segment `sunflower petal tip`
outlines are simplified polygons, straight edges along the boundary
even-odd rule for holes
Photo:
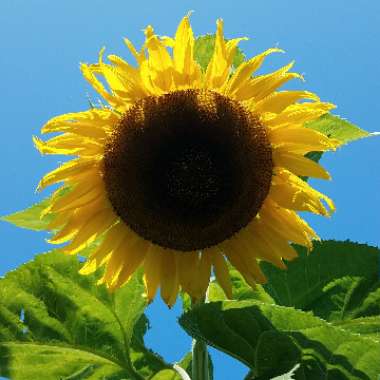
[[[276,46],[272,48],[272,51],[275,52],[283,54],[287,53],[286,52],[284,49],[280,48],[277,46]]]
[[[152,25],[148,25],[145,29],[143,29],[144,34],[146,38],[147,39],[154,35],[154,29]]]
[[[32,140],[36,149],[42,154],[43,154],[43,145],[44,145],[43,141],[36,136],[33,135],[32,138]]]
[[[54,239],[54,237],[50,237],[52,238],[45,238],[45,241],[50,244],[55,244]]]
[[[36,194],[41,192],[44,188],[45,187],[42,180],[38,183],[38,184],[35,190],[35,192]]]

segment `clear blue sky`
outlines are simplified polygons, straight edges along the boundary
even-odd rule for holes
[[[1,198],[0,214],[5,214],[24,208],[41,198],[33,192],[40,177],[56,166],[57,157],[41,157],[33,147],[31,138],[50,117],[63,113],[85,110],[88,105],[86,95],[91,90],[79,72],[79,61],[95,62],[100,47],[106,46],[106,52],[129,57],[121,39],[127,36],[139,46],[143,39],[142,29],[150,22],[159,34],[172,35],[180,19],[190,10],[195,11],[191,18],[195,34],[214,33],[216,18],[221,17],[225,20],[226,37],[247,36],[251,39],[241,45],[248,56],[277,45],[286,50],[286,54],[268,59],[263,71],[270,70],[295,58],[297,70],[305,75],[306,84],[294,82],[294,86],[316,92],[325,100],[339,105],[334,112],[369,131],[379,131],[380,95],[380,2],[373,0],[323,0],[306,2],[301,0],[231,1],[199,0],[195,1],[161,0],[134,1],[108,0],[0,0],[1,140]],[[356,142],[324,157],[323,162],[333,175],[333,182],[316,181],[312,183],[333,198],[337,206],[337,213],[330,219],[308,218],[323,238],[348,239],[380,245],[379,137]],[[148,345],[172,361],[178,360],[190,347],[190,338],[175,325],[180,311],[179,304],[171,312],[157,299],[148,311],[152,327],[147,336]],[[0,233],[2,245],[0,275],[32,258],[34,254],[46,251],[45,234],[18,229],[5,223],[0,223]],[[247,369],[223,354],[214,354],[216,380],[242,379]]]

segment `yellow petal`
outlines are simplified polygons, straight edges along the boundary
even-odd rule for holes
[[[65,163],[61,165],[61,166],[45,175],[38,184],[37,189],[39,191],[48,186],[83,174],[86,170],[86,172],[92,171],[95,172],[98,167],[99,162],[93,159],[82,158],[78,158]]]
[[[245,240],[252,247],[252,251],[257,254],[260,258],[273,264],[281,269],[286,269],[286,266],[282,260],[283,258],[288,259],[294,259],[297,255],[296,251],[290,246],[287,239],[278,234],[266,225],[260,221],[255,220],[247,226],[247,234],[244,235]]]
[[[176,32],[173,49],[173,63],[177,74],[176,77],[176,84],[190,86],[194,85],[196,81],[200,79],[201,73],[199,66],[195,61],[193,57],[194,51],[194,37],[189,20],[189,14],[183,18],[178,27]]]
[[[291,152],[296,153],[305,154],[311,151],[321,151],[334,150],[341,144],[337,139],[330,138],[319,132],[309,128],[304,127],[290,126],[284,126],[286,127],[272,128],[268,128],[267,131],[268,137],[272,145],[279,148],[283,148]]]
[[[55,215],[54,216],[52,221],[48,223],[46,230],[54,230],[58,228],[62,228],[68,221],[72,215],[73,211],[71,209],[70,211],[62,212]]]
[[[216,278],[216,279],[226,294],[227,298],[232,299],[232,286],[230,277],[226,261],[221,251],[217,247],[213,247],[208,249],[211,255],[211,258]]]
[[[208,250],[206,250],[201,253],[199,260],[199,277],[197,282],[198,286],[198,293],[196,298],[199,300],[203,298],[205,295],[207,291],[208,287],[210,283],[211,269],[211,257],[207,251]]]
[[[273,149],[272,154],[273,160],[275,165],[285,168],[290,171],[300,176],[305,176],[318,178],[325,179],[331,179],[329,174],[322,166],[310,159],[300,154],[289,152],[285,149]]]
[[[246,37],[238,37],[240,38],[231,39],[226,42],[226,57],[228,66],[231,66],[232,63],[236,53],[237,47],[240,42],[249,39]]]
[[[179,255],[178,260],[179,281],[181,286],[184,291],[191,295],[195,294],[194,285],[197,280],[197,269],[199,257],[199,251],[195,251],[193,252],[188,252]]]
[[[255,71],[259,69],[264,61],[265,57],[270,54],[276,52],[283,52],[283,50],[277,48],[273,48],[267,50],[264,52],[241,64],[233,75],[228,84],[225,93],[230,96],[233,96],[246,82],[251,76]]]
[[[78,155],[84,157],[90,157],[99,155],[103,154],[103,146],[92,139],[84,138],[74,134],[65,133],[65,134],[57,136],[45,142],[34,136],[33,137],[33,141],[37,149],[43,154],[51,154],[74,155]]]
[[[151,244],[148,249],[145,259],[144,264],[144,280],[146,288],[148,301],[151,302],[154,298],[160,283],[161,273],[161,261],[162,249],[155,245]]]
[[[294,78],[302,78],[301,74],[295,73],[289,73],[290,68],[295,64],[292,62],[287,65],[272,73],[264,75],[258,76],[244,83],[235,94],[235,99],[242,101],[250,99],[253,99],[257,102],[263,99],[273,92],[288,81]]]
[[[101,82],[97,78],[95,74],[96,71],[99,71],[97,65],[89,65],[82,63],[80,66],[80,68],[84,77],[102,97],[112,106],[116,108],[123,105],[122,101],[108,92],[106,90]]]
[[[79,184],[75,184],[68,190],[63,190],[62,187],[58,189],[52,194],[50,203],[41,213],[40,217],[42,218],[49,213],[51,213],[53,207],[56,215],[58,210],[59,211],[61,206],[65,206],[78,198],[82,196],[91,190],[97,185],[101,183],[99,178],[93,181],[84,181]],[[64,211],[59,212],[61,213]]]
[[[167,36],[161,36],[160,38],[163,44],[167,47],[174,48],[175,44],[175,39],[171,37]]]
[[[161,264],[160,268],[161,274],[161,297],[169,307],[173,306],[176,300],[179,289],[178,268],[177,262],[178,262],[175,252],[167,249],[163,249],[161,253]]]
[[[197,300],[201,300],[205,295],[209,285],[211,272],[211,256],[206,250],[201,253],[199,257],[198,268],[198,277],[196,280],[197,287],[197,291],[194,297]]]
[[[80,269],[79,273],[86,275],[92,273],[106,262],[110,253],[117,248],[125,237],[125,230],[126,228],[123,224],[123,222],[119,222],[110,228],[105,237],[98,247],[91,254],[87,260],[84,266]]]
[[[223,33],[223,20],[219,19],[217,21],[217,28],[215,40],[215,45],[213,54],[211,59],[206,70],[205,79],[205,88],[210,89],[217,89],[222,88],[228,77],[230,70],[230,64],[228,61],[226,46]]]
[[[124,37],[124,41],[126,45],[132,54],[135,58],[139,65],[141,65],[141,63],[145,61],[146,58],[144,53],[144,49],[140,49],[142,50],[139,52],[137,52],[137,51],[132,43],[129,39],[125,38]]]
[[[313,100],[319,102],[319,97],[311,92],[305,91],[279,91],[271,94],[263,99],[257,103],[255,103],[253,108],[256,112],[261,114],[266,112],[279,114],[286,108],[297,101],[301,99],[308,99]]]
[[[298,216],[296,212],[281,207],[268,196],[260,211],[260,214],[262,222],[267,228],[271,228],[283,238],[293,242],[308,247],[310,250],[312,247],[312,239],[319,239],[318,235],[313,230],[302,218]]]
[[[60,244],[66,242],[71,239],[78,233],[82,223],[86,222],[90,219],[93,214],[98,212],[98,210],[92,212],[86,212],[89,210],[86,208],[84,208],[71,213],[65,225],[60,230],[55,232],[53,236],[46,241],[52,244]]]
[[[129,281],[131,277],[144,260],[148,246],[148,242],[138,237],[137,241],[134,242],[125,246],[123,252],[123,263],[122,268],[118,275],[114,277],[110,285],[109,284],[109,289],[112,291],[118,288]]]
[[[241,230],[238,236],[239,242],[241,246],[242,251],[246,252],[246,254],[252,257],[270,262],[276,266],[281,269],[286,269],[286,265],[282,262],[282,254],[278,252],[277,247],[268,242],[265,235],[258,229],[256,225],[258,221],[254,220],[243,230]]]
[[[305,103],[295,104],[288,106],[285,110],[269,120],[265,120],[265,125],[269,127],[276,127],[284,125],[288,125],[292,126],[297,125],[302,125],[309,121],[315,120],[326,113],[332,109],[336,106],[330,103],[320,102],[309,102]]]
[[[247,254],[246,247],[242,245],[238,238],[234,237],[222,243],[223,249],[225,254],[231,262],[234,267],[241,273],[247,282],[250,286],[254,287],[256,283],[265,283],[266,279],[259,266],[256,258],[251,252]]]
[[[78,232],[72,242],[67,245],[63,248],[61,250],[63,253],[71,255],[75,254],[85,247],[90,244],[99,236],[104,232],[113,224],[118,220],[113,212],[113,211],[107,209],[101,211],[93,216],[85,223],[80,226]]]
[[[145,43],[149,55],[149,59],[148,63],[150,72],[150,76],[155,86],[159,87],[162,91],[169,91],[172,89],[173,79],[173,69],[172,60],[166,48],[156,35],[153,35],[147,39]]]
[[[106,284],[107,288],[110,288],[112,284],[116,281],[120,273],[125,262],[125,250],[126,246],[134,243],[139,238],[133,237],[131,242],[130,236],[126,235],[128,236],[124,236],[120,243],[111,251],[110,257],[107,263],[106,269],[103,276],[98,280],[97,284]]]
[[[285,169],[276,169],[275,175],[273,176],[271,189],[269,195],[282,207],[299,211],[307,211],[325,216],[328,216],[336,209],[331,199],[314,189],[304,181]],[[329,211],[321,201],[322,200],[325,202],[330,210]]]
[[[42,133],[61,132],[68,132],[83,136],[98,139],[105,139],[108,131],[118,124],[119,120],[119,116],[110,110],[105,109],[101,110],[93,109],[84,112],[70,113],[58,116],[53,118],[46,123],[41,130]]]
[[[105,189],[103,187],[94,183],[90,189],[88,186],[87,191],[82,191],[79,187],[66,195],[64,195],[55,202],[49,207],[48,211],[53,213],[71,210],[81,207],[102,197],[106,197]]]
[[[140,99],[149,95],[149,91],[145,87],[140,74],[140,71],[130,65],[125,61],[119,57],[115,55],[109,55],[108,58],[115,66],[114,70],[116,75],[119,77],[123,84],[124,88],[123,92],[119,92],[120,96],[124,97],[130,101],[137,101]]]

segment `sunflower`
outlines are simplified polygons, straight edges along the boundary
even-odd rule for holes
[[[55,244],[68,243],[61,250],[69,255],[77,254],[96,240],[95,246],[80,272],[88,275],[104,265],[104,273],[99,281],[112,291],[127,283],[137,269],[143,267],[146,296],[151,302],[159,288],[163,299],[169,306],[173,305],[181,288],[195,300],[204,298],[212,272],[228,297],[233,295],[228,269],[228,261],[237,269],[251,286],[266,280],[258,262],[264,260],[286,270],[284,260],[293,260],[297,255],[290,242],[311,248],[313,240],[319,237],[296,212],[305,211],[327,216],[334,210],[333,202],[299,177],[304,176],[329,179],[329,175],[320,165],[305,157],[308,152],[334,150],[339,143],[314,130],[304,127],[304,123],[316,119],[334,107],[308,91],[277,91],[284,83],[301,75],[290,71],[293,62],[270,74],[254,75],[267,56],[281,50],[274,47],[244,62],[234,71],[232,64],[240,38],[224,40],[222,20],[218,20],[213,55],[204,71],[194,59],[194,36],[187,16],[180,22],[174,38],[158,37],[150,25],[145,30],[145,43],[139,52],[127,38],[125,43],[138,63],[134,66],[114,54],[108,56],[108,63],[104,62],[102,49],[97,64],[81,64],[82,75],[109,104],[82,112],[65,114],[51,119],[42,129],[42,133],[62,132],[47,141],[33,138],[40,153],[76,156],[44,176],[37,189],[59,183],[63,185],[52,194],[52,202],[42,213],[55,215],[48,227],[54,234],[48,242]]]

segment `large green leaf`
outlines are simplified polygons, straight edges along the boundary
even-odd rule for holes
[[[143,313],[146,306],[146,300],[143,295],[144,290],[141,273],[137,273],[129,283],[111,295],[103,286],[96,286],[98,275],[84,276],[77,274],[81,265],[76,258],[57,253],[49,253],[38,256],[32,261],[7,274],[0,282],[0,375],[16,380],[43,378],[47,380],[66,379],[139,379],[148,378],[157,372],[169,367],[163,360],[144,346],[143,335],[147,328],[147,321]]]
[[[380,250],[377,248],[351,242],[323,241],[314,243],[314,248],[309,255],[304,247],[295,246],[299,254],[298,258],[288,264],[288,269],[284,271],[264,262],[260,263],[268,279],[265,289],[279,305],[292,306],[305,310],[311,310],[316,314],[328,320],[335,320],[380,314],[378,266]]]
[[[380,315],[380,281],[376,275],[367,278],[363,275],[360,276],[347,276],[333,281],[324,287],[323,292],[324,294],[311,305],[311,309],[318,315],[328,320],[333,321],[349,320],[366,316]]]
[[[380,343],[376,340],[358,335],[332,325],[308,313],[293,308],[264,303],[257,301],[224,301],[204,304],[184,314],[180,319],[180,324],[191,336],[204,341],[222,351],[238,359],[251,368],[256,379],[264,380],[280,375],[294,367],[298,362],[301,366],[294,376],[298,380],[313,380],[326,379],[330,380],[347,379],[358,379],[373,380],[380,372],[380,363],[378,359],[380,354]]]
[[[380,342],[380,316],[373,316],[371,317],[364,317],[351,320],[338,321],[334,322],[334,325],[352,332],[367,336],[379,342]]]

